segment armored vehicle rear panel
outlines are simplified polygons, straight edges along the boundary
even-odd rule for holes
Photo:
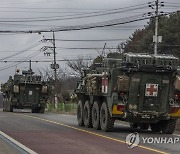
[[[82,79],[78,83],[76,90],[79,100],[77,114],[78,124],[97,129],[101,128],[104,131],[108,131],[112,129],[115,120],[119,120],[128,121],[133,128],[137,127],[141,129],[147,129],[151,127],[152,131],[167,133],[173,133],[174,129],[175,129],[176,119],[180,117],[180,100],[179,96],[180,84],[179,75],[177,70],[179,59],[171,55],[157,55],[126,53],[119,56],[104,58],[101,64],[96,67],[91,67],[94,69],[86,70]],[[122,57],[119,59],[115,58],[117,57]]]

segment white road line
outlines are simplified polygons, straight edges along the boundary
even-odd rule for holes
[[[19,147],[28,153],[33,154],[38,154],[36,152],[30,149],[24,145],[12,138],[6,134],[4,132],[0,131],[0,135],[1,135],[7,139],[11,142]]]

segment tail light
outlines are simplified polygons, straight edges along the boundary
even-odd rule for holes
[[[124,93],[122,92],[121,91],[120,96],[123,98],[124,97]]]
[[[125,104],[118,104],[117,106],[117,110],[120,111],[124,112],[125,110]]]
[[[180,93],[174,93],[174,98],[175,100],[179,100],[180,98]]]
[[[180,92],[179,91],[175,91],[174,95],[170,102],[169,114],[170,112],[171,114],[174,113],[178,112],[178,111],[180,108],[180,103],[179,105],[180,99]]]

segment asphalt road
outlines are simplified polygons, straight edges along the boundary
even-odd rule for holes
[[[154,134],[149,131],[143,131],[133,130],[128,127],[127,123],[123,122],[117,122],[112,132],[103,132],[99,130],[95,130],[91,128],[87,129],[87,128],[77,126],[76,116],[72,115],[65,115],[49,113],[41,114],[37,114],[19,111],[13,112],[15,113],[3,112],[0,109],[0,130],[21,143],[35,152],[44,154],[48,153],[75,154],[102,154],[137,153],[176,153],[180,154],[180,141],[176,143],[142,143],[142,137],[154,137],[158,138],[159,137],[176,138],[180,138],[177,131],[175,134],[171,135]],[[126,136],[133,132],[138,132],[140,136],[140,142],[139,146],[129,149],[125,142]]]

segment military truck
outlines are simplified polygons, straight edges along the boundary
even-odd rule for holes
[[[45,109],[45,107],[48,97],[48,85],[44,82],[41,80],[41,76],[35,75],[34,76],[34,72],[30,69],[27,71],[22,71],[22,74],[19,74],[19,70],[14,76],[14,78],[11,77],[13,76],[10,76],[8,81],[5,83],[1,85],[1,90],[3,94],[3,111],[13,112],[13,109],[21,109],[28,108],[32,109],[32,112],[35,113],[44,113]]]
[[[115,119],[129,122],[130,127],[140,129],[146,130],[150,128],[154,132],[159,132],[167,134],[171,134],[175,131],[176,121],[180,116],[180,76],[178,72],[178,67],[179,59],[171,55],[165,55],[137,54],[131,53],[117,54],[116,52],[115,56],[107,57],[103,59],[102,63],[94,64],[88,69],[84,70],[81,80],[78,83],[75,91],[79,99],[77,110],[77,117],[78,125],[88,127],[92,127],[95,129],[100,129],[103,131],[109,131],[113,129]]]

